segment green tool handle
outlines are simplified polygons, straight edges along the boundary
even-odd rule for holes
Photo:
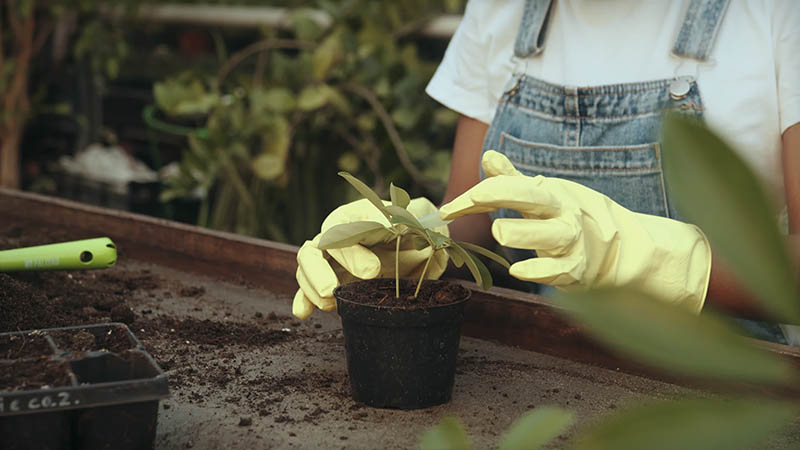
[[[62,270],[98,269],[111,267],[115,265],[117,257],[116,247],[112,240],[106,237],[44,245],[8,250],[0,251],[0,272],[29,271]]]

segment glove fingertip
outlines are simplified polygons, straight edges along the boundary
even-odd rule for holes
[[[294,316],[301,320],[305,319],[311,315],[313,311],[313,305],[304,295],[302,290],[298,289],[294,297],[292,307],[292,312]]]
[[[320,306],[320,309],[325,312],[329,312],[333,311],[337,309],[337,304],[335,298],[326,298],[324,303]]]
[[[484,171],[488,177],[493,177],[499,175],[521,175],[521,173],[517,170],[506,156],[494,150],[487,150],[483,155],[481,164]]]

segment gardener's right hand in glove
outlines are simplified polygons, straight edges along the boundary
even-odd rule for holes
[[[632,212],[600,193],[577,183],[561,179],[541,176],[530,177],[520,173],[504,155],[494,151],[486,151],[481,166],[488,177],[440,209],[441,218],[447,220],[474,213],[485,213],[507,208],[521,212],[523,219],[496,219],[492,226],[492,234],[501,245],[513,248],[536,250],[539,257],[517,262],[510,267],[509,273],[519,279],[553,285],[562,289],[582,289],[600,286],[635,285],[672,303],[679,304],[697,313],[704,303],[711,265],[711,251],[705,236],[696,226],[666,218]]]
[[[333,291],[338,285],[357,279],[370,279],[378,277],[395,277],[395,241],[367,247],[361,243],[349,247],[338,249],[322,250],[318,248],[320,236],[335,225],[360,221],[374,221],[389,225],[388,219],[366,198],[337,207],[323,222],[320,233],[313,239],[305,242],[297,253],[298,266],[296,277],[299,287],[293,301],[293,314],[302,320],[311,315],[315,306],[324,311],[332,311],[336,306]],[[416,250],[409,239],[404,243],[401,239],[401,249],[399,257],[399,276],[404,277],[419,277],[432,250],[430,246],[422,250]],[[406,209],[416,217],[420,218],[437,212],[437,208],[427,199],[422,197],[411,200]],[[443,273],[447,265],[448,257],[444,250],[437,250],[426,272],[426,278],[436,279]],[[449,236],[446,225],[435,230]]]

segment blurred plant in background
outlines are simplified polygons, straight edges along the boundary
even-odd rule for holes
[[[57,74],[60,63],[69,56],[88,61],[98,76],[116,77],[119,72],[121,62],[128,53],[128,47],[123,39],[119,23],[134,10],[135,0],[123,0],[115,3],[122,13],[114,18],[102,16],[97,13],[108,4],[99,0],[82,0],[78,1],[58,0],[45,1],[29,0],[7,0],[0,4],[0,186],[19,188],[20,180],[19,165],[22,134],[29,119],[38,113],[45,112],[67,114],[70,109],[65,105],[48,105],[44,103],[48,85]],[[50,50],[52,62],[46,73],[34,78],[34,64],[37,57],[45,50]]]
[[[413,195],[425,195],[435,200],[442,196],[449,167],[450,152],[457,115],[433,102],[423,91],[439,61],[424,61],[414,34],[436,16],[463,8],[463,1],[413,1],[390,4],[355,0],[317,2],[314,10],[302,8],[291,11],[289,30],[263,29],[263,38],[230,55],[217,38],[218,64],[216,74],[188,70],[154,84],[155,107],[144,112],[151,127],[187,136],[187,145],[177,169],[167,178],[162,200],[196,196],[202,199],[199,225],[298,244],[317,233],[323,217],[335,207],[354,198],[335,178],[334,166],[368,181],[382,196],[387,194],[390,182],[409,186]],[[326,12],[331,21],[320,20],[319,11]]]

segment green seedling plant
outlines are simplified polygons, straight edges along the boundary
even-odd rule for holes
[[[390,187],[391,204],[387,204],[367,185],[346,171],[338,173],[385,216],[390,225],[374,221],[359,221],[336,225],[325,232],[320,239],[319,248],[323,250],[343,248],[358,244],[370,246],[395,242],[395,294],[399,299],[399,260],[401,239],[411,239],[415,249],[422,250],[430,246],[432,250],[424,266],[412,298],[416,298],[434,255],[436,251],[444,250],[456,267],[466,266],[477,284],[487,290],[493,285],[490,271],[477,255],[482,255],[508,268],[510,264],[506,259],[489,250],[471,243],[454,240],[434,229],[450,223],[440,219],[438,212],[419,219],[406,209],[411,201],[409,195],[406,191],[392,183]]]

